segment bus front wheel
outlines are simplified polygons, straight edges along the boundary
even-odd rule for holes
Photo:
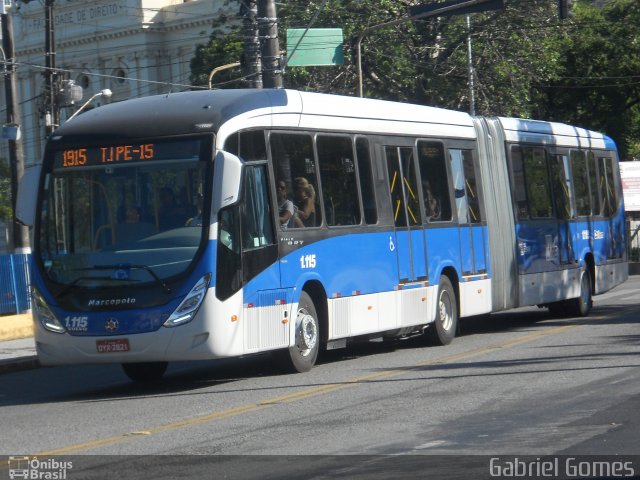
[[[314,304],[310,296],[304,290],[301,293],[294,325],[295,331],[295,344],[288,349],[278,353],[280,362],[288,371],[301,373],[309,371],[315,365],[320,347],[320,331],[318,317]]]
[[[129,363],[121,364],[126,375],[133,381],[143,383],[156,381],[162,378],[168,366],[168,362],[145,362],[141,363]]]
[[[436,317],[434,323],[426,330],[425,334],[430,344],[443,346],[450,344],[455,337],[458,320],[457,315],[457,306],[455,292],[450,280],[447,276],[442,276],[439,284],[438,291],[436,311]]]

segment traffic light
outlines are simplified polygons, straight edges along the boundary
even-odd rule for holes
[[[563,20],[569,17],[569,13],[571,4],[571,0],[558,0],[558,4],[559,18]]]

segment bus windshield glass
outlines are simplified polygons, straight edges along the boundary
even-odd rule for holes
[[[188,139],[148,142],[138,144],[77,147],[53,151],[53,165],[45,177],[40,216],[39,245],[38,251],[49,280],[63,285],[88,288],[137,285],[164,280],[185,272],[195,258],[209,223],[202,220],[207,213],[203,200],[208,197],[205,188],[209,163],[202,139]]]

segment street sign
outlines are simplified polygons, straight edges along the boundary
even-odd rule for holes
[[[320,28],[316,29],[287,29],[287,44],[288,66],[315,66],[342,65],[344,62],[343,45],[343,32],[341,28]]]

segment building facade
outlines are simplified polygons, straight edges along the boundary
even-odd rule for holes
[[[72,81],[83,88],[83,99],[61,110],[61,122],[73,114],[76,109],[95,94],[107,88],[112,91],[111,102],[137,97],[189,89],[190,62],[198,45],[207,43],[212,30],[212,22],[222,15],[233,16],[238,14],[237,3],[223,0],[96,0],[89,2],[73,0],[56,0],[53,7],[54,16],[55,64],[63,79]],[[45,9],[42,2],[33,1],[28,3],[15,2],[6,12],[12,16],[16,59],[17,95],[20,111],[20,128],[27,167],[40,161],[46,139],[46,127],[43,112],[45,84]],[[7,141],[0,141],[0,160],[8,159]],[[0,95],[1,120],[5,124],[6,114],[5,95]],[[103,100],[99,96],[90,106],[98,107]],[[4,77],[0,75],[0,82],[4,91]],[[0,230],[0,237],[6,237],[5,231]]]

